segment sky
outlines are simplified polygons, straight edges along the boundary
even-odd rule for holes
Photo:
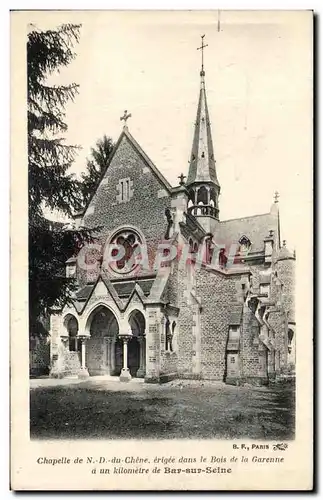
[[[54,27],[63,22],[82,23],[80,43],[75,47],[77,58],[50,81],[56,84],[76,82],[80,85],[79,94],[66,108],[67,142],[83,147],[71,169],[78,175],[83,171],[92,146],[105,134],[117,140],[122,130],[121,116],[126,108],[133,115],[128,121],[129,130],[161,172],[173,186],[178,185],[178,177],[182,172],[187,176],[199,93],[199,74],[201,62],[200,36],[205,34],[205,54],[206,88],[218,176],[221,187],[220,216],[221,220],[269,212],[276,189],[279,193],[282,237],[291,249],[296,249],[303,218],[310,217],[312,201],[312,23],[310,11],[221,11],[218,31],[219,11],[117,12],[116,11],[31,13],[30,18],[38,28]]]

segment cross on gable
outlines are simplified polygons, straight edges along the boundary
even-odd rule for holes
[[[124,114],[121,118],[120,116],[120,121],[124,120],[122,121],[124,121],[124,126],[126,126],[126,123],[129,117],[130,118],[132,116],[130,112],[129,114],[127,110],[126,111],[125,109]]]
[[[280,196],[278,192],[279,191],[275,191],[274,196],[274,202],[277,203],[278,203],[279,196]]]

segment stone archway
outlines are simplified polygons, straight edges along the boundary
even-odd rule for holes
[[[144,377],[146,370],[146,350],[145,331],[146,325],[145,318],[142,312],[138,310],[135,310],[130,313],[129,318],[129,324],[131,329],[132,337],[128,343],[128,366],[130,373],[132,377]]]
[[[77,352],[80,350],[79,347],[79,343],[77,335],[78,333],[79,327],[77,319],[72,315],[70,313],[64,320],[64,326],[65,326],[68,337],[68,350],[71,352]]]
[[[86,366],[90,375],[116,375],[115,356],[115,348],[119,332],[119,328],[117,320],[112,311],[107,307],[103,305],[100,305],[94,309],[87,320],[88,330],[90,335],[87,341],[86,356]]]

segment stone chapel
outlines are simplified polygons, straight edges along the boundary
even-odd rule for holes
[[[247,383],[267,384],[269,380],[293,373],[295,362],[294,274],[295,257],[281,240],[278,195],[267,213],[221,221],[219,199],[221,188],[217,173],[205,83],[205,72],[202,64],[198,105],[187,179],[181,174],[179,186],[172,187],[130,133],[127,123],[129,113],[125,112],[123,129],[112,153],[108,166],[85,210],[74,218],[78,227],[101,228],[97,239],[66,262],[66,276],[77,283],[77,290],[62,310],[53,309],[50,320],[50,376],[57,377],[108,375],[127,381],[139,376],[149,383],[166,382],[174,378],[212,379],[234,384]],[[123,247],[122,257],[116,259],[118,246]],[[112,247],[109,259],[103,258]]]

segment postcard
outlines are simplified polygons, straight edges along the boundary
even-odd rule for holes
[[[313,486],[313,299],[312,295],[313,123],[313,13],[309,11],[13,11],[11,19],[11,489],[22,490],[171,490],[311,490]]]

